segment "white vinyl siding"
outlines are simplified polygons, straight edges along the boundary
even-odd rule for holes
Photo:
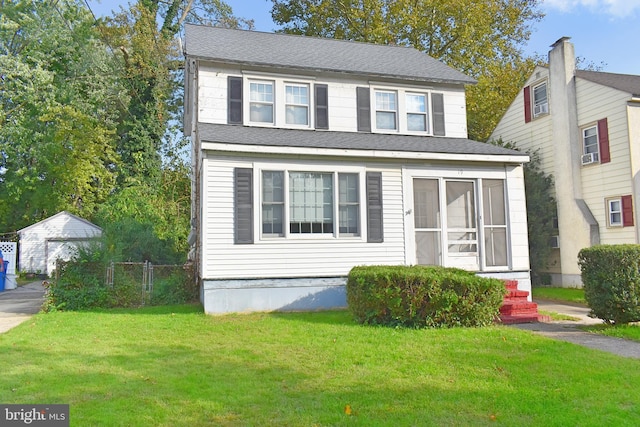
[[[234,245],[234,217],[233,184],[234,168],[254,168],[254,178],[260,176],[260,171],[289,170],[333,170],[337,172],[359,170],[360,183],[364,182],[364,165],[338,162],[310,163],[306,162],[294,163],[269,162],[255,158],[215,158],[210,154],[203,162],[203,174],[202,277],[206,279],[274,278],[289,277],[329,277],[346,276],[351,268],[356,265],[393,263],[404,264],[404,241],[401,170],[399,166],[367,165],[367,170],[382,172],[384,206],[384,243],[366,243],[366,224],[361,223],[360,236],[340,238],[314,238],[317,236],[298,236],[294,239],[274,238],[260,238],[261,225],[259,216],[260,204],[256,205],[255,228],[258,232],[254,245]],[[256,204],[260,198],[260,186],[254,188]],[[359,194],[362,200],[363,189],[359,187]]]
[[[627,102],[630,95],[626,93],[579,78],[576,78],[576,93],[578,101],[578,125],[583,126],[593,124],[606,117],[608,125],[608,134],[610,155],[611,161],[594,167],[581,167],[582,187],[583,197],[600,226],[600,244],[611,244],[637,243],[635,227],[607,227],[609,220],[607,205],[604,201],[613,195],[634,193],[630,158],[629,137],[627,118]]]
[[[227,124],[228,116],[228,104],[227,100],[229,76],[244,77],[243,96],[243,115],[245,125],[305,128],[314,128],[314,118],[311,110],[314,104],[313,85],[317,83],[328,85],[328,120],[331,131],[357,132],[357,124],[356,87],[378,88],[377,83],[373,83],[365,79],[336,77],[328,75],[312,79],[307,76],[282,76],[275,73],[258,73],[226,66],[214,67],[205,63],[198,63],[198,78],[197,109],[194,114],[199,122],[221,124]],[[386,86],[380,89],[397,92],[397,102],[399,109],[397,117],[398,128],[387,132],[406,134],[426,133],[408,130],[406,110],[400,110],[406,103],[404,93],[427,93],[431,91],[443,94],[445,109],[445,127],[447,137],[460,138],[467,138],[466,104],[464,88],[442,87],[430,84],[427,90],[419,85],[413,84],[409,86]],[[250,101],[249,81],[274,81],[274,123],[251,122],[249,105]],[[309,89],[309,121],[308,125],[286,124],[285,99],[285,83],[286,84],[307,85]],[[431,125],[432,117],[427,116],[427,134],[432,131]],[[427,96],[427,112],[430,111],[429,99]]]
[[[551,115],[540,116],[528,123],[524,122],[524,97],[523,90],[520,90],[491,135],[489,140],[501,140],[506,143],[515,143],[519,150],[530,152],[538,152],[541,160],[541,170],[548,175],[554,175],[554,147],[552,143],[552,122]],[[523,86],[529,86],[548,78],[549,69],[543,67],[537,67],[531,77]],[[530,97],[533,99],[533,92]]]

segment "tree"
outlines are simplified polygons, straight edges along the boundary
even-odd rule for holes
[[[160,178],[163,159],[162,154],[172,151],[171,143],[186,144],[185,140],[175,139],[175,128],[172,124],[180,121],[182,101],[182,61],[180,41],[174,38],[182,31],[185,22],[236,27],[243,25],[251,27],[252,22],[239,19],[233,16],[231,8],[221,0],[139,0],[128,10],[123,10],[111,18],[106,19],[102,28],[104,40],[117,52],[122,65],[124,82],[128,95],[128,103],[124,106],[118,128],[117,152],[121,157],[119,182],[125,185],[129,180],[146,182],[155,185]]]
[[[557,216],[557,205],[553,195],[554,189],[553,177],[545,174],[541,168],[540,154],[536,151],[527,153],[530,157],[530,162],[524,165],[524,177],[525,185],[530,264],[532,276],[532,283],[536,285],[543,284],[548,265],[548,261],[551,251],[550,240],[554,232],[554,220]],[[498,139],[490,141],[491,144],[517,150],[515,144]]]
[[[116,66],[112,61],[105,46],[98,39],[93,18],[79,1],[64,0],[56,2],[2,1],[0,7],[0,170],[0,230],[16,230],[64,209],[88,218],[111,192],[115,182],[114,167],[118,159],[111,144],[115,128],[115,106],[120,102]]]
[[[531,24],[541,19],[543,15],[538,9],[539,0],[485,0],[470,2],[455,0],[273,0],[272,16],[275,23],[283,25],[283,31],[289,33],[385,44],[391,44],[411,46],[479,80],[481,84],[478,89],[469,91],[468,96],[470,137],[484,141],[489,135],[485,128],[493,129],[506,109],[505,102],[510,102],[531,70],[531,63],[523,59],[520,47],[529,39]],[[490,95],[491,91],[499,91],[508,101],[485,103],[483,99]]]

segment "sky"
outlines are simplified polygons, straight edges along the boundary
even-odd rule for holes
[[[576,56],[606,72],[640,75],[640,0],[542,0],[541,9],[546,15],[541,21],[533,24],[532,34],[528,43],[523,49],[525,54],[546,56],[552,44],[561,37],[569,36],[575,48]],[[232,8],[236,16],[254,20],[255,31],[271,32],[279,28],[271,19],[270,11],[272,4],[271,0],[225,0]],[[109,15],[112,9],[119,9],[119,5],[127,5],[127,0],[86,0],[97,16]]]

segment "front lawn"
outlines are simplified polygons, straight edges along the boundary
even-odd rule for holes
[[[564,302],[568,303],[586,305],[587,303],[585,298],[583,289],[573,288],[551,287],[532,287],[532,299],[542,299],[551,301]]]
[[[476,329],[446,329],[416,330],[361,326],[354,323],[347,312],[205,316],[197,305],[94,312],[62,312],[36,315],[33,319],[0,336],[1,371],[0,380],[1,403],[70,403],[71,426],[347,426],[464,426],[501,425],[507,426],[634,425],[640,417],[640,372],[637,361],[541,337],[512,327],[499,326]]]

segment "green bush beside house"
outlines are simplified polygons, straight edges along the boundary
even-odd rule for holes
[[[623,324],[640,321],[640,245],[630,244],[622,245],[598,245],[583,249],[579,252],[578,260],[582,276],[585,298],[594,316],[603,320],[608,323]]]

